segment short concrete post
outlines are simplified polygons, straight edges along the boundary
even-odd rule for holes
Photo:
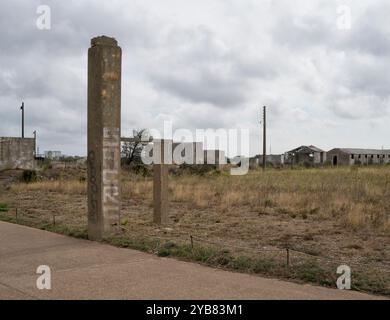
[[[154,163],[153,167],[154,175],[153,191],[154,211],[153,221],[157,224],[164,224],[168,223],[168,170],[170,162],[168,154],[172,155],[172,141],[168,140],[154,140],[154,145],[153,149],[154,157]]]
[[[88,237],[92,240],[100,240],[111,232],[114,224],[118,224],[120,217],[120,135],[121,113],[121,50],[115,39],[103,36],[91,39],[91,47],[88,52]]]

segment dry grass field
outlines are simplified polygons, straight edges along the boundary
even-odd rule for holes
[[[165,227],[152,224],[153,205],[152,200],[152,179],[124,172],[122,180],[122,214],[119,228],[110,241],[118,245],[138,248],[164,255],[170,255],[246,272],[253,272],[329,285],[333,285],[336,278],[336,267],[341,264],[349,264],[356,276],[355,288],[390,295],[390,166],[380,167],[269,170],[265,172],[254,170],[244,176],[231,176],[226,172],[212,172],[202,176],[186,175],[170,176],[169,189],[171,223]],[[8,209],[0,210],[0,217],[4,220],[15,221],[15,208],[18,208],[18,222],[49,228],[54,216],[57,231],[61,226],[67,230],[77,230],[81,234],[85,234],[86,218],[86,194],[85,171],[58,171],[53,178],[27,184],[19,182],[12,183],[1,190],[0,203]],[[289,269],[285,267],[285,247],[291,248]],[[189,243],[192,234],[194,247],[204,251],[196,253]]]

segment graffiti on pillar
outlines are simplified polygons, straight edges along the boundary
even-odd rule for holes
[[[112,213],[117,215],[120,209],[119,186],[120,146],[120,130],[116,127],[105,127],[103,130],[103,164],[102,168],[103,194],[103,204],[102,202],[103,211],[109,215]]]
[[[97,205],[98,201],[97,197],[98,189],[96,174],[97,175],[95,164],[95,152],[91,150],[88,154],[88,159],[87,157],[88,164],[88,168],[89,186],[90,190],[89,191],[90,198],[89,199],[90,203],[89,218],[92,222],[96,223],[98,218],[97,213]]]

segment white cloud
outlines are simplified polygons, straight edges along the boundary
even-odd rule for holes
[[[45,1],[52,9],[52,30],[40,31],[35,27],[36,9],[40,1],[3,0],[0,5],[1,48],[0,55],[0,115],[3,123],[0,129],[0,135],[18,135],[20,130],[19,105],[23,99],[26,104],[26,119],[29,132],[37,129],[41,149],[61,149],[67,153],[86,154],[86,83],[87,51],[92,37],[103,34],[116,37],[123,50],[122,127],[125,135],[135,128],[161,128],[163,119],[173,119],[175,127],[198,128],[229,128],[246,127],[251,129],[251,152],[258,153],[261,148],[259,119],[261,105],[269,105],[269,138],[273,152],[282,152],[304,143],[316,144],[323,148],[350,146],[373,147],[388,143],[382,138],[389,135],[389,77],[390,29],[386,15],[390,6],[385,0],[344,1],[290,0],[199,1],[193,2],[174,0],[159,2],[149,0],[96,2],[91,0]],[[352,14],[352,30],[338,30],[337,25],[337,9],[338,5],[350,5]],[[345,134],[346,127],[352,130],[356,126],[360,127],[353,135]]]

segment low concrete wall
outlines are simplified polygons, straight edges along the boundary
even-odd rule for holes
[[[278,155],[272,154],[270,155],[266,155],[266,163],[270,163],[274,165],[283,165],[284,163],[284,155]],[[260,155],[258,159],[259,166],[262,166],[263,160],[263,155]]]
[[[34,157],[35,147],[35,138],[20,138],[4,137],[0,137],[0,170],[15,169],[34,169],[35,165]]]
[[[227,160],[226,158],[225,151],[221,150],[204,150],[204,164],[208,164],[223,165],[227,164]]]
[[[337,158],[336,163],[337,161],[337,165],[351,165],[353,164],[353,160],[351,160],[351,156],[348,154],[337,149],[331,149],[327,154],[327,159],[329,164],[333,165],[334,160],[335,156]]]

